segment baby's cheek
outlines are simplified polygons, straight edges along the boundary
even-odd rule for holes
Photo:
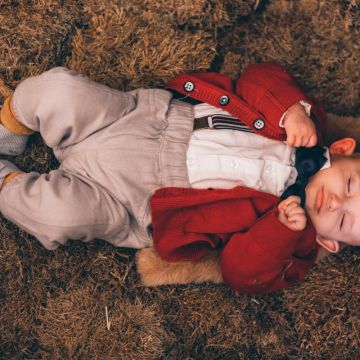
[[[311,222],[315,229],[318,234],[324,230],[322,224],[321,219],[319,219],[319,216],[312,211],[310,210],[311,211],[307,211],[307,214],[310,219]]]
[[[327,238],[332,238],[333,232],[332,228],[333,230],[332,222],[331,218],[327,216],[328,217],[322,216],[316,216],[314,220],[312,220],[312,222],[317,233],[317,234]]]

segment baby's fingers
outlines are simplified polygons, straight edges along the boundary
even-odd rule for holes
[[[281,201],[278,205],[278,210],[282,212],[283,214],[287,216],[290,209],[294,207],[299,207],[301,202],[301,200],[299,196],[292,195]]]
[[[295,202],[291,202],[284,210],[286,216],[290,216],[292,214],[302,210],[302,209],[299,205],[299,204]]]
[[[309,125],[309,126],[290,129],[287,132],[287,138],[286,143],[290,146],[298,147],[303,146],[308,147],[315,146],[317,142],[317,138],[316,131],[314,127]]]
[[[287,216],[289,216],[293,214],[301,213],[305,213],[305,210],[301,207],[299,203],[295,202],[292,202],[287,208],[285,211]]]
[[[299,147],[301,146],[305,146],[305,144],[309,141],[304,137],[299,134],[297,135],[289,135],[286,142],[289,146]]]
[[[300,231],[304,229],[306,225],[306,217],[304,213],[300,213],[302,214],[295,214],[289,217],[288,216],[289,228],[295,231]]]
[[[300,205],[301,201],[301,198],[299,196],[295,195],[292,195],[288,197],[284,200],[281,202],[285,205],[283,206],[288,206],[289,204],[293,202],[299,205]]]
[[[296,140],[296,136],[293,134],[287,134],[287,136],[286,143],[290,146],[294,146]]]
[[[308,132],[304,134],[299,133],[296,137],[296,140],[294,146],[297,147],[303,146],[306,147],[310,147],[315,146],[317,142],[317,138],[315,133],[311,131]]]
[[[309,137],[309,139],[306,144],[305,144],[302,146],[308,147],[312,147],[316,145],[317,143],[317,137],[316,133],[314,134],[313,135]]]
[[[303,217],[305,218],[305,212],[303,211],[298,210],[300,209],[296,209],[294,210],[288,215],[287,216],[288,221],[293,222],[291,221],[295,221],[300,218]],[[301,210],[303,210],[302,208]]]

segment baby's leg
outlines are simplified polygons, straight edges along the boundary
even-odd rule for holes
[[[5,217],[39,239],[47,249],[53,249],[71,239],[77,239],[88,241],[94,238],[100,238],[116,244],[127,236],[129,229],[129,217],[125,208],[111,197],[105,190],[88,180],[59,170],[52,171],[48,174],[30,173],[26,174],[9,166],[3,167],[0,178],[0,210]],[[55,150],[75,144],[97,131],[111,124],[134,108],[135,102],[131,95],[98,84],[66,68],[55,68],[40,75],[25,80],[16,89],[13,95],[7,99],[1,112],[1,122],[7,135],[16,134],[26,136],[35,131],[39,131],[47,145]],[[18,148],[9,154],[15,155],[22,151]],[[1,132],[0,135],[0,153],[4,153],[1,148]]]
[[[60,148],[72,145],[81,141],[90,135],[111,124],[134,108],[135,104],[133,97],[127,93],[121,92],[91,81],[87,78],[73,71],[62,67],[58,67],[50,70],[38,76],[31,77],[20,83],[13,95],[8,101],[11,114],[15,121],[29,131],[39,131],[47,145],[52,148]]]
[[[0,192],[0,210],[3,215],[22,229],[34,236],[48,249],[56,249],[60,244],[64,244],[69,239],[89,241],[95,238],[103,239],[116,245],[127,237],[129,230],[129,217],[126,209],[97,184],[72,174],[66,173],[60,170],[54,170],[47,174],[40,174],[36,172],[16,174],[11,180],[4,184]]]
[[[6,99],[1,109],[0,116],[0,154],[11,155],[15,156],[21,154],[25,149],[29,135],[33,133],[33,131],[29,129],[22,124],[15,118],[10,107],[12,96],[10,97]]]

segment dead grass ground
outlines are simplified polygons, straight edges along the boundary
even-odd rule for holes
[[[134,251],[114,248],[100,240],[87,245],[72,242],[55,252],[47,252],[32,238],[1,217],[0,232],[0,358],[5,359],[357,359],[359,352],[359,253],[357,249],[348,249],[313,268],[306,281],[296,288],[261,297],[239,295],[221,285],[208,284],[149,288],[140,287],[134,264]],[[359,140],[360,90],[360,0],[310,0],[178,0],[102,0],[24,1],[0,0],[0,97],[8,95],[22,79],[57,65],[65,65],[89,75],[93,79],[120,89],[130,89],[140,86],[160,86],[175,74],[188,71],[219,70],[234,77],[249,63],[262,60],[276,60],[288,68],[309,93],[318,97],[330,112],[340,115],[331,118],[329,140],[341,135],[355,135]],[[39,136],[34,135],[27,151],[16,159],[16,164],[26,171],[34,170],[45,172],[57,166],[57,162]],[[107,330],[105,306],[111,323]]]

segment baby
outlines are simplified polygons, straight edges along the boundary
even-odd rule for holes
[[[68,69],[56,68],[22,82],[1,109],[0,154],[17,155],[24,151],[29,134],[39,131],[47,145],[51,147],[60,163],[60,168],[43,175],[36,172],[24,173],[9,161],[1,160],[0,177],[0,210],[5,217],[36,237],[47,249],[55,249],[70,239],[89,241],[95,238],[103,239],[117,246],[139,248],[154,246],[163,258],[170,261],[198,260],[215,249],[220,249],[221,269],[225,282],[236,290],[249,293],[263,293],[288,287],[303,279],[315,260],[320,245],[330,252],[339,251],[339,241],[358,246],[360,230],[356,215],[360,208],[360,162],[354,152],[355,140],[348,138],[333,143],[322,155],[326,158],[297,196],[293,194],[279,203],[279,196],[298,183],[297,147],[309,148],[322,143],[321,134],[324,129],[325,113],[319,104],[307,98],[292,78],[276,63],[263,63],[249,67],[237,81],[235,91],[228,77],[215,73],[179,75],[168,83],[168,88],[183,95],[183,99],[175,99],[172,92],[160,89],[139,89],[124,93],[96,83]],[[317,131],[310,115],[316,120]]]

